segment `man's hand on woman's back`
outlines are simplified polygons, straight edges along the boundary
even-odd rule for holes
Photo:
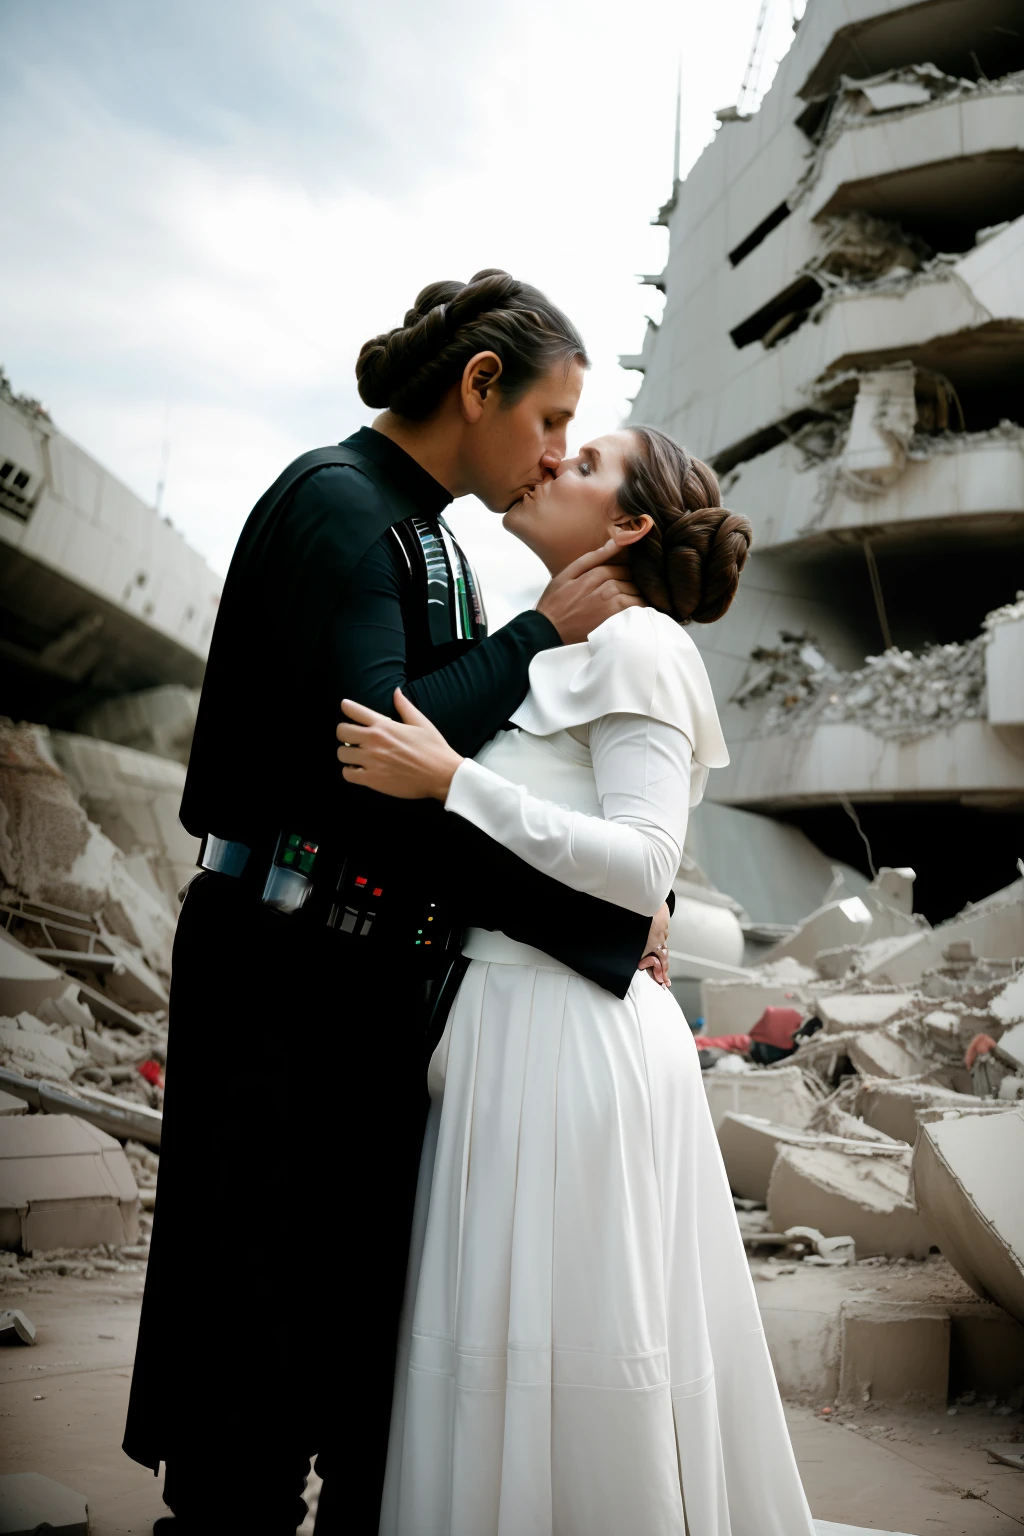
[[[638,590],[629,578],[628,566],[608,563],[619,550],[613,540],[601,548],[579,557],[551,580],[538,601],[536,608],[553,624],[564,644],[580,643],[606,619],[630,606],[643,606]]]

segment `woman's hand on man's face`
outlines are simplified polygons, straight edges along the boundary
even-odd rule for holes
[[[463,759],[449,745],[430,720],[405,698],[399,688],[394,693],[395,707],[400,719],[395,721],[352,700],[342,700],[342,712],[349,718],[340,723],[335,733],[341,744],[337,751],[345,780],[391,796],[406,799],[433,798],[443,802],[447,797],[453,776]]]

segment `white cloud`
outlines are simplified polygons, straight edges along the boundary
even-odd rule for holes
[[[370,417],[356,396],[352,367],[360,343],[398,320],[424,282],[502,264],[548,291],[578,322],[593,356],[576,439],[617,425],[637,384],[617,366],[617,352],[635,350],[659,295],[636,285],[634,273],[661,269],[668,237],[648,221],[669,192],[677,60],[682,59],[684,171],[711,135],[714,109],[737,98],[760,0],[636,0],[625,16],[614,0],[522,0],[514,7],[479,8],[448,0],[431,5],[223,0],[217,7],[191,0],[141,10],[129,0],[51,0],[47,6],[0,11],[0,44],[8,61],[0,120],[6,151],[4,211],[9,227],[0,244],[0,354],[16,386],[43,397],[61,426],[148,499],[155,493],[168,400],[171,447],[164,510],[221,570],[248,509],[285,462],[306,447],[342,437]],[[508,542],[495,517],[462,503],[453,520],[481,568],[494,617],[506,616],[540,585],[540,563]],[[773,51],[785,45],[788,0],[773,0]]]

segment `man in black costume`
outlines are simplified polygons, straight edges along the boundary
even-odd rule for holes
[[[167,1091],[154,1231],[124,1448],[131,1457],[166,1474],[164,1497],[180,1536],[212,1529],[281,1534],[298,1525],[311,1454],[325,1480],[316,1530],[376,1532],[387,1440],[395,1344],[423,1122],[429,1006],[465,923],[497,929],[549,952],[622,997],[649,943],[649,920],[558,885],[432,802],[397,802],[344,782],[334,751],[342,697],[391,713],[397,686],[469,757],[501,728],[524,697],[534,654],[578,639],[636,596],[627,581],[595,560],[552,581],[538,605],[489,637],[472,571],[440,515],[454,495],[474,491],[502,511],[559,464],[587,359],[573,326],[534,289],[491,271],[466,284],[433,284],[397,329],[365,346],[357,370],[362,398],[385,413],[338,447],[304,455],[263,497],[246,523],[229,570],[211,650],[180,817],[204,848],[184,903],[175,943]],[[223,1086],[209,1099],[211,1071]]]

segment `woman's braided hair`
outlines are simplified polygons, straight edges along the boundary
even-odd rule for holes
[[[682,622],[712,623],[726,612],[734,598],[752,539],[752,526],[746,518],[722,508],[718,479],[706,463],[693,458],[664,433],[650,427],[629,427],[638,442],[638,451],[627,458],[623,482],[617,494],[618,505],[630,518],[649,513],[654,525],[645,537],[629,547],[630,574],[641,595],[652,606]]]
[[[476,274],[467,285],[453,280],[433,283],[422,290],[401,325],[366,342],[358,355],[356,374],[360,398],[371,407],[390,410],[409,420],[423,420],[437,408],[447,391],[461,379],[466,365],[479,352],[493,351],[501,359],[500,396],[503,405],[511,405],[558,360],[567,368],[577,359],[584,367],[590,365],[581,336],[565,315],[538,290],[498,269],[487,269]]]

